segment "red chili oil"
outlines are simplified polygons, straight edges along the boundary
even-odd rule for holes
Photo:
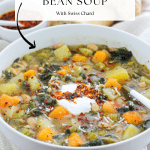
[[[26,29],[31,28],[41,23],[41,21],[19,21],[20,24],[24,25],[24,27],[18,27],[21,29]],[[15,21],[15,11],[11,11],[9,12],[8,12],[0,16],[0,20],[4,20]],[[1,26],[8,29],[17,30],[17,27],[7,26]]]

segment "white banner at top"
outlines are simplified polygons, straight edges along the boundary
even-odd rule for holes
[[[77,21],[106,21],[115,20],[119,21],[126,20],[135,20],[135,0],[15,0],[15,8],[16,16],[19,8],[20,6],[19,15],[19,20],[47,20],[58,21],[56,20]]]

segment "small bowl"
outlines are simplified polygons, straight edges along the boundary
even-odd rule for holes
[[[12,42],[19,38],[20,38],[20,34],[19,34],[18,30],[13,30],[5,28],[0,26],[0,38],[6,40],[10,42]],[[0,3],[0,17],[3,14],[8,12],[11,11],[15,10],[15,0],[7,0]],[[25,35],[34,31],[44,28],[48,26],[48,21],[42,21],[41,23],[31,28],[27,29],[21,30],[22,34]]]

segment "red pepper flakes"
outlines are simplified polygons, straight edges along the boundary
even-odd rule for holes
[[[18,78],[18,82],[21,82],[23,80],[19,79]]]
[[[41,21],[19,21],[19,24],[20,22],[23,26],[24,24],[24,27],[20,27],[20,29],[26,29],[31,28],[41,23]],[[15,21],[15,11],[11,11],[9,12],[8,12],[4,14],[1,16],[0,15],[0,20],[4,20]],[[8,29],[17,30],[17,27],[3,26],[3,27]]]
[[[86,123],[86,124],[90,124],[90,122],[85,115],[86,114],[80,113],[78,116],[78,120],[81,124],[82,125]]]
[[[56,93],[51,93],[51,96],[54,98],[59,99],[57,100],[65,99],[73,101],[75,98],[86,96],[86,97],[96,100],[96,101],[98,104],[99,105],[100,105],[104,102],[101,95],[103,95],[97,91],[99,90],[97,90],[93,87],[89,87],[85,84],[79,84],[77,87],[77,88],[74,93],[73,93],[66,91],[68,92],[63,93],[60,91],[54,92]]]

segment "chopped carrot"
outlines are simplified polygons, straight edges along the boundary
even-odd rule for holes
[[[67,72],[69,75],[71,72],[71,71],[69,67],[67,66],[63,66],[63,67]]]
[[[52,136],[56,134],[56,132],[51,129],[47,127],[44,128],[39,132],[38,137],[39,139],[47,141],[49,140],[52,141]]]
[[[5,94],[2,94],[0,98],[0,106],[3,107],[8,107],[10,105],[15,105],[16,106],[19,102],[19,100],[20,102],[19,97],[14,96],[14,97],[9,96]]]
[[[92,60],[94,63],[103,62],[107,59],[108,56],[107,56],[106,52],[101,51],[97,51],[93,57]]]
[[[128,122],[126,123],[137,125],[141,124],[143,121],[143,120],[140,114],[136,111],[131,111],[127,112],[123,114],[123,118]]]
[[[36,74],[34,70],[29,70],[25,72],[24,75],[25,78],[28,78],[32,76],[36,76]]]
[[[116,113],[116,112],[115,108],[112,102],[107,101],[103,104],[102,109],[104,113]]]
[[[49,116],[51,117],[49,118],[60,118],[69,114],[69,113],[66,108],[65,108],[62,106],[57,106],[57,108],[56,106],[52,112],[51,112]]]
[[[122,89],[121,88],[121,86],[118,82],[118,80],[113,78],[109,78],[106,82],[107,83],[105,83],[107,88],[112,87],[112,88],[117,87],[118,90]]]
[[[63,75],[63,76],[67,75],[67,71],[64,69],[60,69],[62,70],[58,70],[57,73],[58,74]]]
[[[75,54],[72,58],[72,61],[75,62],[81,62],[85,63],[87,59],[88,58],[79,54]]]
[[[68,146],[75,147],[79,146],[83,144],[83,142],[80,138],[76,133],[72,133],[68,138]]]

